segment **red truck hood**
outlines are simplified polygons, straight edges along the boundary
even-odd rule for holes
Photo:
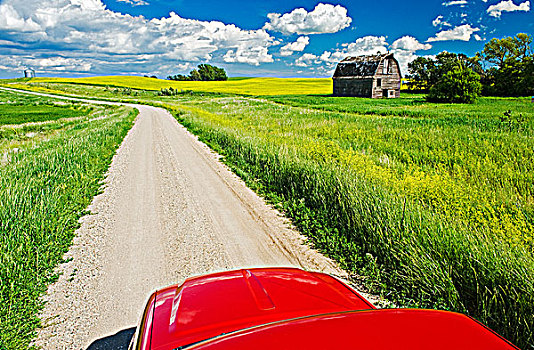
[[[191,344],[226,333],[273,322],[313,315],[355,310],[375,309],[372,305],[357,293],[329,275],[290,268],[265,268],[225,272],[189,279],[182,284],[167,288],[156,293],[151,341],[151,349],[172,349]]]
[[[356,311],[332,314],[312,316],[255,327],[216,338],[193,346],[190,350],[224,350],[251,349],[258,350],[291,349],[321,350],[330,349],[391,350],[509,350],[518,349],[478,322],[464,315],[450,312],[430,310],[385,309],[383,310]]]

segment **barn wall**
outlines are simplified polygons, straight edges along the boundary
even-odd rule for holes
[[[344,96],[367,97],[372,97],[373,89],[373,78],[365,78],[343,77],[333,77],[334,87],[334,96]]]
[[[394,60],[390,59],[389,62],[389,67],[388,74],[383,74],[383,69],[384,61],[381,62],[377,70],[373,86],[373,98],[388,97],[383,95],[383,90],[395,90],[395,98],[401,97],[400,96],[401,76],[400,69],[398,65]],[[381,79],[381,86],[378,86],[377,81],[379,79]]]

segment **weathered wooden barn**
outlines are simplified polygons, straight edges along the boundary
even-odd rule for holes
[[[400,98],[401,75],[399,63],[391,53],[383,54],[353,57],[348,57],[342,60],[337,66],[333,78],[333,82],[334,86],[333,91],[334,96],[348,96],[378,98]]]

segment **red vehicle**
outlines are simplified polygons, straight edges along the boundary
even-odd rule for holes
[[[177,349],[205,350],[236,349],[324,349],[344,348],[381,350],[389,349],[485,349],[518,349],[485,326],[473,319],[464,315],[445,311],[406,309],[378,309],[355,291],[339,280],[326,274],[291,268],[262,268],[218,273],[189,279],[180,285],[176,285],[154,292],[148,302],[142,320],[130,345],[130,349],[172,350]]]

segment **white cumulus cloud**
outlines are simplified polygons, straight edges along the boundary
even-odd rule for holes
[[[23,32],[38,32],[42,27],[31,18],[24,18],[13,6],[8,3],[3,3],[5,4],[0,4],[0,28],[9,31],[14,32],[18,31]]]
[[[314,64],[319,64],[320,62],[319,57],[313,54],[307,53],[305,53],[300,57],[296,59],[294,64],[297,66],[302,67],[308,67]]]
[[[378,37],[376,36],[366,36],[358,39],[351,43],[342,44],[342,48],[334,51],[324,51],[320,58],[322,61],[336,64],[344,58],[350,56],[370,55],[379,53],[384,53],[388,52],[386,38],[382,36]]]
[[[289,56],[293,54],[293,52],[302,52],[309,43],[309,37],[305,36],[300,36],[295,42],[289,43],[282,47],[281,47],[280,51],[280,55],[283,56]]]
[[[264,25],[263,29],[270,31],[280,32],[284,34],[297,34],[302,35],[311,34],[334,33],[339,31],[347,27],[351,24],[352,20],[347,14],[347,10],[344,6],[319,3],[310,13],[303,8],[297,8],[290,12],[285,14],[271,13],[268,14],[269,21]]]
[[[444,16],[440,15],[438,16],[432,21],[432,25],[435,27],[436,27],[442,23],[443,17]]]
[[[417,56],[415,53],[418,51],[428,50],[432,48],[432,44],[424,44],[419,42],[416,38],[409,36],[405,36],[398,39],[391,44],[390,48],[390,52],[392,52],[399,63],[401,71],[404,75],[407,71],[408,63],[414,60]]]
[[[530,1],[528,0],[516,6],[512,0],[507,1],[503,0],[497,4],[489,6],[486,12],[493,17],[500,18],[502,12],[507,12],[522,11],[526,12],[530,11]]]
[[[324,51],[321,55],[317,56],[312,54],[305,53],[294,61],[295,66],[319,68],[319,71],[325,75],[332,75],[338,62],[349,56],[371,55],[379,52],[384,53],[388,52],[386,38],[382,36],[367,36],[365,37],[359,38],[353,42],[342,44],[340,49],[332,51]]]
[[[78,64],[56,58],[58,64],[54,70],[60,70],[61,63],[66,71],[77,72],[85,72],[89,69],[93,74],[124,72],[126,65],[131,72],[158,72],[162,74],[179,73],[175,71],[187,63],[197,63],[209,61],[245,63],[255,65],[273,61],[268,49],[278,41],[263,29],[253,30],[245,30],[234,25],[215,21],[205,21],[183,18],[173,12],[166,17],[149,20],[143,17],[121,14],[107,9],[101,0],[3,0],[0,6],[0,37],[2,41],[0,48],[0,55],[12,57],[9,64],[3,62],[2,66],[17,69],[22,65],[32,64],[37,71],[51,70],[47,65],[52,56],[75,60]],[[28,61],[28,51],[36,60]],[[142,0],[131,0],[140,5]]]
[[[409,51],[413,52],[421,50],[428,50],[432,48],[432,44],[425,44],[421,43],[415,38],[411,36],[403,36],[392,43],[391,47],[390,45],[391,50],[398,50]]]
[[[261,63],[270,63],[274,61],[272,57],[268,52],[267,47],[256,47],[252,48],[245,49],[239,48],[236,50],[229,50],[224,56],[224,61],[231,63],[245,63],[254,65],[258,66]]]
[[[133,6],[145,6],[150,4],[147,1],[143,0],[117,0],[118,2],[122,2],[127,3]]]
[[[435,27],[441,26],[439,27],[446,26],[451,26],[451,24],[443,20],[445,18],[441,15],[439,15],[432,21],[432,25]]]
[[[20,71],[29,67],[36,67],[38,73],[50,74],[55,73],[71,72],[88,73],[93,67],[93,63],[88,59],[81,59],[67,58],[55,55],[41,58],[27,57],[29,56],[16,57],[0,55],[0,61],[4,63],[3,69],[16,69]]]
[[[47,58],[35,59],[33,65],[41,67],[46,70],[65,71],[75,70],[88,72],[92,68],[92,64],[84,60],[80,60],[74,59],[57,56]]]
[[[469,41],[474,33],[480,30],[479,28],[474,28],[469,24],[464,24],[466,25],[461,25],[451,29],[438,32],[435,37],[432,37],[427,40],[427,42],[444,41],[451,41],[455,40],[464,41]]]
[[[443,2],[442,5],[447,7],[450,6],[460,5],[462,6],[467,4],[468,3],[467,0],[452,0],[454,1]]]

